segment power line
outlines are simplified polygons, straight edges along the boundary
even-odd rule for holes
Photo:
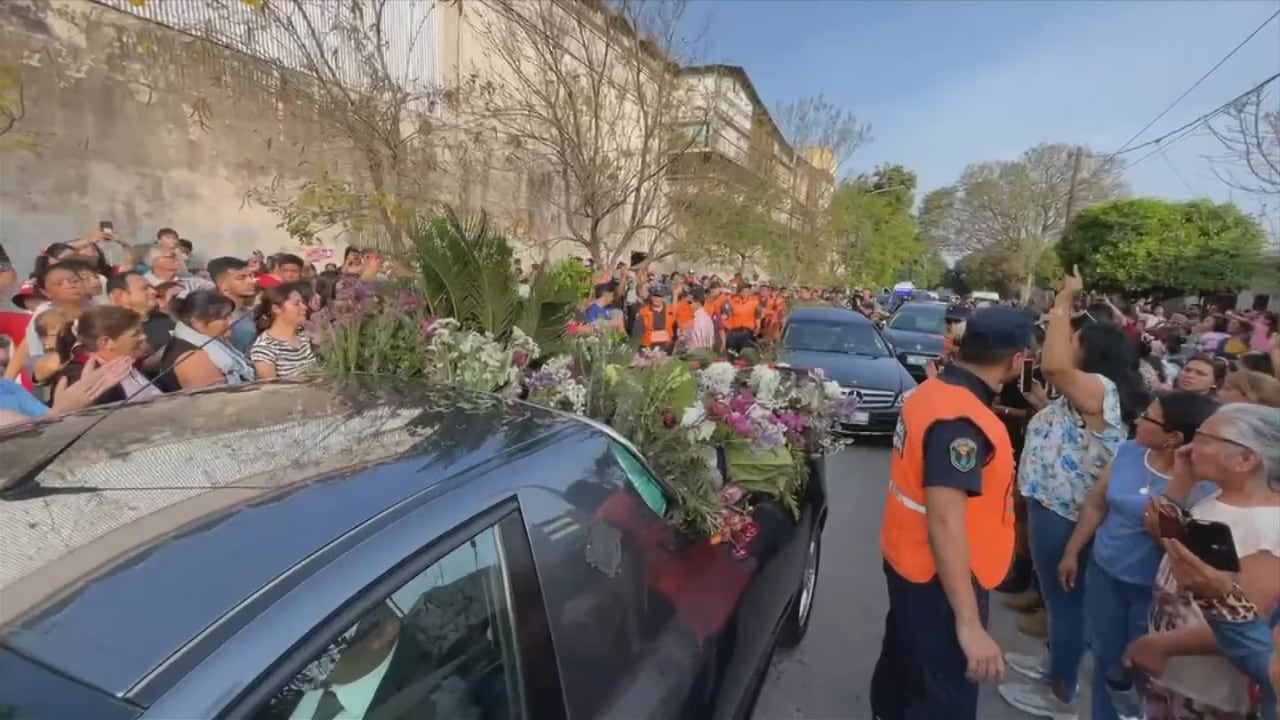
[[[1173,174],[1189,192],[1191,196],[1197,196],[1196,191],[1179,171],[1165,151],[1164,147],[1159,147],[1159,152],[1168,167]]]
[[[1168,135],[1151,142],[1156,146],[1151,150],[1137,159],[1127,164],[1120,170],[1120,174],[1124,174],[1134,167],[1161,151],[1165,147],[1169,147],[1194,134],[1200,125],[1196,124],[1182,129],[1182,132],[1171,140],[1166,144],[1162,144]],[[1135,150],[1140,148],[1134,147]]]
[[[1189,129],[1193,130],[1248,96],[1257,92],[1272,82],[1280,78],[1280,73],[1276,73],[1259,83],[1208,112],[1152,140],[1104,155],[1092,155],[1091,158],[1100,158],[1105,161],[1114,158],[1119,155],[1135,152],[1148,147],[1159,146],[1170,138],[1181,133],[1182,135],[1171,142],[1177,142],[1185,137]]]
[[[1116,151],[1112,155],[1117,155],[1124,151],[1136,140],[1169,112],[1206,80],[1229,59],[1249,42],[1269,24],[1278,17],[1280,17],[1279,9],[1256,28],[1185,91],[1174,100],[1163,110],[1137,132]]]

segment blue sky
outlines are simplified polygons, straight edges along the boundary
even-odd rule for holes
[[[1280,0],[1133,2],[1104,1],[900,2],[849,0],[692,0],[691,21],[705,27],[706,60],[744,66],[767,105],[822,93],[872,125],[873,141],[852,158],[848,167],[857,173],[883,162],[898,162],[917,172],[922,191],[954,182],[967,163],[1012,158],[1026,148],[1044,141],[1078,143],[1106,153],[1118,148],[1278,8]],[[1229,191],[1214,175],[1207,157],[1221,153],[1217,141],[1208,135],[1188,138],[1152,156],[1126,173],[1133,192],[1179,199],[1206,195],[1220,201],[1234,199],[1253,213],[1262,209],[1257,201]],[[1137,141],[1141,143],[1172,130],[1280,71],[1280,19],[1276,19]],[[1273,83],[1270,101],[1280,108],[1280,83]],[[1280,207],[1271,207],[1267,214],[1280,219]]]

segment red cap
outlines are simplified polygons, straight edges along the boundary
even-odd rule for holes
[[[21,284],[12,299],[12,303],[19,307],[25,307],[24,302],[29,299],[36,298],[43,298],[42,294],[37,287],[34,280],[28,279]]]

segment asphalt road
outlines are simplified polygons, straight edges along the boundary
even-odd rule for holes
[[[882,639],[887,606],[878,540],[889,460],[888,446],[858,445],[827,461],[831,511],[824,534],[824,545],[811,626],[804,642],[794,651],[776,657],[756,708],[754,720],[865,720],[870,718],[869,691],[870,681]],[[1007,651],[1034,653],[1043,645],[1016,632],[1017,615],[1003,608],[993,594],[991,623],[993,637]],[[992,686],[983,688],[978,717],[984,720],[1019,720],[1032,717],[1006,705]],[[1088,675],[1082,678],[1082,688],[1088,688]]]

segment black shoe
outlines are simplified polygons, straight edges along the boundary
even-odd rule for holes
[[[1021,593],[1031,588],[1035,577],[1033,565],[1031,559],[1015,556],[1014,560],[1008,574],[1001,584],[995,590],[1002,593],[1014,594]]]

